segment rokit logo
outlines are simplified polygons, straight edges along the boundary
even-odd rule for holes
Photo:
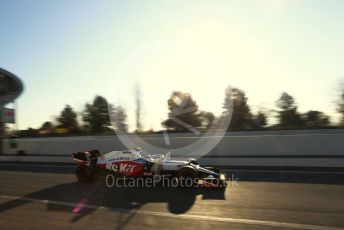
[[[135,171],[136,167],[136,165],[125,163],[121,163],[117,164],[113,163],[107,163],[106,168],[107,170],[111,170],[115,172],[124,173],[133,173]]]

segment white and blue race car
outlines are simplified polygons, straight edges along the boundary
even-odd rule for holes
[[[73,159],[78,163],[76,170],[76,175],[79,182],[88,182],[92,180],[96,174],[112,174],[117,176],[134,177],[147,177],[157,175],[174,178],[181,184],[187,179],[191,180],[205,187],[220,187],[222,188],[226,186],[226,179],[225,174],[221,172],[218,168],[210,167],[201,167],[197,161],[197,160],[189,158],[189,159],[183,161],[170,159],[170,154],[157,154],[153,155],[145,154],[140,149],[119,151],[113,151],[102,154],[97,150],[86,151],[72,154]]]

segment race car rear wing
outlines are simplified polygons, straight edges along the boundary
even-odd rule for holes
[[[100,154],[99,150],[91,150],[89,151],[73,153],[72,156],[73,160],[74,160],[80,163],[88,163],[96,160],[100,155]]]

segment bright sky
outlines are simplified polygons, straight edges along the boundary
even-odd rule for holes
[[[38,127],[45,121],[53,120],[67,103],[79,111],[83,111],[85,102],[91,102],[96,94],[107,96],[110,102],[121,105],[128,109],[131,128],[134,123],[134,88],[140,84],[144,127],[159,129],[160,123],[167,115],[167,100],[173,89],[190,92],[199,105],[201,109],[220,113],[224,95],[224,89],[228,86],[238,87],[246,91],[252,109],[256,111],[260,108],[275,109],[275,102],[283,90],[289,92],[298,102],[300,111],[321,110],[335,117],[335,103],[338,93],[340,79],[344,79],[344,2],[340,0],[336,1],[297,0],[205,1],[198,0],[132,1],[81,1],[57,0],[49,1],[41,0],[22,1],[1,0],[0,5],[0,66],[14,73],[24,81],[25,91],[18,101],[18,116],[19,128]]]

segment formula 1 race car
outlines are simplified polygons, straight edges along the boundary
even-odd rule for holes
[[[170,156],[169,152],[165,155],[161,154],[152,155],[144,154],[139,148],[134,150],[118,151],[112,151],[101,155],[98,150],[85,151],[72,154],[73,159],[78,163],[76,170],[76,176],[79,182],[88,182],[92,180],[95,175],[105,174],[109,175],[110,174],[122,177],[151,177],[155,175],[158,175],[175,179],[182,185],[184,180],[188,179],[204,187],[226,187],[226,177],[218,168],[210,167],[201,167],[197,161],[197,160],[190,158],[184,161],[170,160]]]

